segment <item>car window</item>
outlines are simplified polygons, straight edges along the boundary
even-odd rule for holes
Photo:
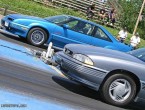
[[[72,21],[68,21],[70,22],[66,23],[69,27],[69,29],[73,29],[78,23],[78,20],[74,20]]]
[[[145,52],[141,55],[137,57],[139,58],[143,61],[145,62]]]
[[[129,52],[128,53],[132,55],[145,62],[145,48],[139,48],[141,49],[137,49]]]
[[[65,22],[63,21],[69,20],[65,17],[58,17],[60,18],[53,19],[52,22],[57,24],[60,23]]]
[[[66,24],[69,25],[69,29],[70,29],[77,32],[88,35],[91,35],[95,26],[94,26],[90,24],[76,19],[76,20],[71,21]]]
[[[96,30],[94,36],[95,37],[103,40],[110,41],[111,43],[111,39],[106,35],[104,31],[99,28],[96,28]]]
[[[92,33],[94,29],[95,26],[88,23],[87,23],[84,29],[87,35],[92,35]]]
[[[44,18],[48,21],[56,24],[60,24],[69,20],[71,18],[67,16],[55,16],[46,18]]]

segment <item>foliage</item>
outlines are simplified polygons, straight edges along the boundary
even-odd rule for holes
[[[122,7],[123,10],[122,11],[120,18],[122,27],[127,27],[128,31],[131,33],[135,30],[134,29],[139,13],[141,8],[141,6],[143,2],[143,0],[131,0],[127,2],[124,0],[120,0],[118,1]],[[137,32],[139,32],[139,33],[141,37],[141,38],[145,39],[145,33],[144,28],[145,30],[145,20],[141,20],[143,21],[140,21],[139,26],[138,24]],[[144,10],[145,12],[145,7]]]
[[[114,29],[104,26],[106,29],[116,37],[117,37],[119,31],[115,29]],[[125,41],[126,44],[129,44],[130,43],[130,39],[132,36],[132,34],[130,33],[128,33],[128,36],[126,40]],[[141,39],[141,43],[137,46],[140,48],[145,47],[145,40]]]

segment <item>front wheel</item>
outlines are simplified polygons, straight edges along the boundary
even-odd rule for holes
[[[105,81],[105,83],[103,85],[101,90],[102,92],[101,91],[102,96],[106,102],[116,106],[125,106],[130,103],[132,102],[135,97],[136,93],[136,85],[133,79],[127,75],[121,74],[116,74],[111,76]]]
[[[41,28],[32,28],[28,33],[27,37],[27,41],[31,44],[35,46],[40,46],[44,45],[44,44],[46,41],[48,37],[46,36],[48,36],[46,32],[46,31]]]

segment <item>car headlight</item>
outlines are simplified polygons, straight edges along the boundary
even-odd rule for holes
[[[87,56],[80,54],[74,54],[73,57],[75,59],[86,64],[93,66],[93,61]]]

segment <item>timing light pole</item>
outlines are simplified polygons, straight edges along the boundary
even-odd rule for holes
[[[145,0],[143,0],[143,3],[141,8],[139,14],[136,24],[134,29],[133,34],[134,35],[137,29],[139,23],[140,17],[141,15],[145,4]]]

